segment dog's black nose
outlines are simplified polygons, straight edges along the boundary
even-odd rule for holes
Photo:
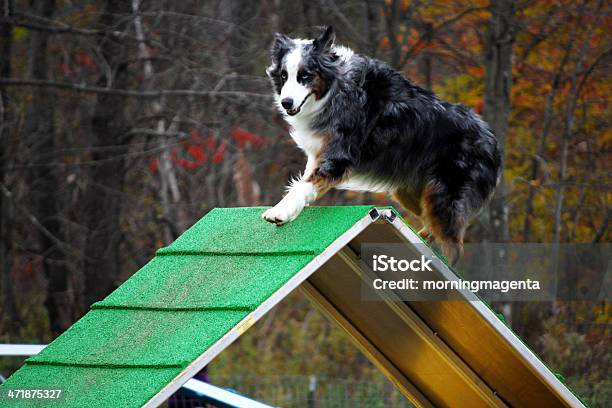
[[[287,110],[292,108],[293,106],[293,99],[291,98],[283,98],[281,102],[282,107],[286,109]]]

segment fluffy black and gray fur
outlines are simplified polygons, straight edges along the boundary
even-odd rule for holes
[[[262,216],[267,220],[279,224],[290,221],[307,205],[331,188],[390,192],[403,206],[422,218],[424,226],[420,233],[425,238],[436,239],[451,262],[455,262],[462,253],[464,234],[469,222],[483,206],[492,193],[500,176],[501,159],[496,139],[486,123],[472,110],[462,105],[442,101],[432,91],[419,87],[383,62],[356,54],[347,48],[335,46],[333,29],[329,27],[315,40],[300,40],[277,34],[272,47],[272,64],[268,70],[279,108],[292,128],[292,136],[309,157],[303,177],[296,181],[281,202]]]

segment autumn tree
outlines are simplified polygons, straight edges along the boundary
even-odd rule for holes
[[[4,0],[0,12],[0,261],[2,279],[0,335],[9,340],[46,342],[135,271],[186,228],[214,207],[275,204],[282,196],[286,181],[303,170],[304,156],[289,138],[287,127],[275,109],[265,68],[270,64],[269,47],[275,31],[311,38],[325,24],[335,25],[339,43],[389,63],[418,84],[432,89],[443,99],[471,107],[489,122],[504,151],[504,176],[488,211],[472,223],[465,240],[469,242],[610,242],[609,118],[610,6],[603,1],[537,1],[487,0],[419,1],[413,0],[237,1],[163,2],[156,0],[102,1]],[[241,355],[227,358],[217,372],[234,373],[240,364],[264,361],[277,374],[307,369],[366,381],[374,375],[352,349],[301,299],[294,298],[278,310],[282,325],[270,318],[235,350]],[[570,383],[584,388],[589,401],[602,401],[609,364],[594,355],[605,349],[609,304],[557,302],[555,308],[548,304],[515,305],[510,325],[524,335],[530,346],[568,375]],[[386,195],[331,190],[317,204],[393,204]],[[288,366],[287,352],[311,354],[319,339],[329,349],[302,367]],[[345,359],[343,367],[332,367],[334,355]],[[418,226],[419,219],[407,213],[408,221]],[[289,338],[295,350],[283,346]]]
[[[491,16],[487,30],[484,52],[485,77],[483,113],[498,141],[498,145],[503,158],[505,153],[511,103],[512,69],[512,62],[515,26],[514,25],[514,17],[516,5],[514,0],[492,0],[490,8]],[[489,206],[489,217],[490,239],[494,242],[505,242],[509,241],[508,220],[508,212],[505,201],[505,183],[502,176]]]

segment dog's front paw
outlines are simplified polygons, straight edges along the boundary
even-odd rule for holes
[[[262,218],[267,221],[273,223],[277,225],[281,225],[294,220],[300,213],[303,207],[288,205],[282,201],[273,207],[267,210],[262,214]]]

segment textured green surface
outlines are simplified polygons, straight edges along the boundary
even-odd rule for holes
[[[120,309],[106,310],[94,309],[85,316],[39,354],[29,359],[28,362],[45,363],[82,364],[101,366],[186,366],[247,315],[249,311],[229,311],[225,310],[203,311],[176,311],[126,310]]]
[[[161,385],[165,385],[180,373],[181,368],[109,368],[38,365],[27,364],[14,374],[1,386],[0,407],[62,408],[66,407],[83,408],[93,408],[102,407],[125,408],[141,407],[153,395],[158,391]],[[16,389],[62,389],[62,398],[56,401],[8,400],[6,392],[9,388]]]
[[[262,221],[261,215],[265,208],[238,208],[213,210],[169,246],[158,251],[157,256],[108,297],[92,306],[92,310],[39,354],[31,358],[0,387],[0,398],[10,388],[59,388],[64,390],[64,398],[55,406],[80,408],[89,407],[139,407],[152,397],[193,361],[359,220],[366,216],[371,206],[350,207],[309,207],[293,222],[279,227]],[[53,406],[47,402],[34,403],[0,400],[0,406]]]
[[[118,305],[136,307],[187,308],[191,309],[210,308],[244,308],[252,310],[312,259],[312,255],[277,256],[235,255],[220,256],[212,255],[199,256],[193,255],[159,256],[144,267],[106,299],[97,303],[95,307],[112,307]]]
[[[261,221],[261,215],[266,208],[229,208],[215,209],[189,229],[171,245],[158,251],[158,254],[177,253],[222,253],[255,254],[260,255],[268,253],[301,254],[318,254],[340,235],[366,214],[373,206],[354,206],[352,207],[309,207],[293,222],[280,226]]]

